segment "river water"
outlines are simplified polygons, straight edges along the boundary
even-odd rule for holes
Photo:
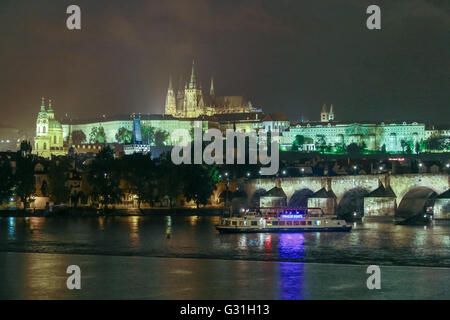
[[[0,218],[0,282],[5,284],[0,290],[0,298],[104,298],[181,298],[297,299],[306,298],[450,298],[450,224],[423,226],[396,226],[391,223],[357,223],[350,233],[220,234],[214,228],[220,217],[180,216],[154,216],[73,218],[69,217],[36,217],[22,218],[8,217]],[[101,272],[103,280],[81,295],[75,296],[64,287],[65,272],[63,265],[76,262],[90,265],[89,277],[96,280]],[[399,286],[376,296],[365,286],[367,265],[380,265],[391,286],[394,282]],[[149,278],[123,282],[128,277],[143,277],[147,272],[158,273],[170,283],[169,287]],[[29,269],[42,274],[40,280],[34,282]],[[121,285],[108,289],[106,284],[120,280]],[[211,290],[211,277],[218,282]],[[209,271],[212,266],[217,271],[212,276]],[[58,281],[50,280],[58,274]],[[49,284],[61,283],[56,288]],[[24,286],[29,282],[35,285]]]

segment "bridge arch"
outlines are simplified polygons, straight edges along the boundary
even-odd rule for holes
[[[403,196],[397,209],[396,216],[404,218],[407,218],[411,216],[425,212],[427,206],[431,206],[434,202],[434,198],[439,194],[429,187],[421,186],[411,188],[404,196]]]
[[[354,211],[355,212],[362,216],[364,215],[364,197],[368,195],[370,191],[365,188],[360,187],[356,187],[345,192],[340,201],[336,211],[339,216],[343,217],[353,215]]]
[[[308,199],[312,196],[314,192],[308,188],[304,188],[296,191],[294,193],[291,197],[288,204],[289,207],[307,207],[308,205]]]

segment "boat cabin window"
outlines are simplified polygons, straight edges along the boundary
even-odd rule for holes
[[[315,222],[315,226],[316,224],[317,226],[321,224],[321,221],[320,220],[316,220]]]
[[[279,225],[282,226],[286,225],[285,224],[285,221],[279,221]]]
[[[251,221],[251,226],[257,226],[257,221]]]
[[[292,221],[287,221],[286,224],[289,225],[287,226],[292,225]]]
[[[225,223],[228,227],[230,224],[230,220],[226,220]]]
[[[294,225],[300,225],[300,221],[294,221]]]
[[[278,221],[273,221],[272,224],[274,226],[278,226],[279,222],[278,224]]]
[[[237,226],[237,221],[232,221],[232,226]]]
[[[307,221],[308,226],[309,225],[312,225],[312,222],[311,221]]]
[[[301,221],[300,224],[302,225],[306,225],[306,221]]]

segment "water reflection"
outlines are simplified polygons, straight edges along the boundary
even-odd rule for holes
[[[8,240],[11,240],[9,241],[15,240],[16,222],[16,218],[14,217],[9,217],[8,222]]]
[[[244,249],[244,250],[248,248],[247,241],[247,234],[245,233],[241,233],[243,234],[240,234],[238,242],[239,249]]]
[[[171,238],[172,234],[172,220],[171,216],[167,216],[166,219],[166,238],[169,239]]]
[[[279,262],[279,276],[278,280],[279,288],[279,299],[286,300],[304,300],[304,283],[305,279],[304,268],[304,263]]]
[[[98,226],[99,230],[103,231],[104,229],[105,218],[103,217],[99,217],[98,220]]]
[[[304,238],[305,240],[304,234],[300,233],[280,233],[279,236],[278,254],[280,259],[285,260],[302,260],[304,253]]]
[[[38,217],[22,218],[0,218],[0,251],[16,251],[62,253],[71,253],[154,256],[256,260],[369,264],[414,265],[450,267],[450,225],[429,226],[426,230],[421,226],[400,226],[387,223],[360,223],[350,233],[299,233],[219,234],[214,226],[218,223],[218,217],[189,217],[173,215],[169,216],[97,217],[89,218],[85,217],[43,218]]]
[[[198,216],[191,216],[186,219],[189,221],[189,225],[193,227],[197,225],[199,218]]]
[[[140,244],[139,239],[140,241],[139,234],[139,225],[140,217],[136,216],[132,216],[129,220],[130,221],[129,226],[129,239],[133,247],[138,247]]]

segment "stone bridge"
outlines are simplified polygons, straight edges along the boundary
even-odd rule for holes
[[[345,196],[357,190],[363,191],[365,196],[375,190],[381,185],[387,188],[390,186],[395,194],[394,208],[405,206],[408,198],[420,197],[425,198],[431,195],[438,195],[443,193],[449,189],[450,183],[449,174],[404,174],[400,175],[380,174],[378,175],[356,175],[344,176],[322,177],[271,178],[263,179],[265,178],[248,180],[244,185],[245,190],[248,198],[252,199],[253,195],[257,192],[267,191],[277,186],[282,188],[286,195],[288,203],[295,193],[307,190],[310,194],[316,192],[322,188],[331,189],[336,196],[336,204],[339,205]]]

